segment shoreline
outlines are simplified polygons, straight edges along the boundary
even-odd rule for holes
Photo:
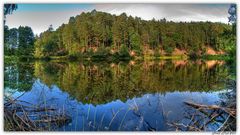
[[[190,56],[184,55],[178,55],[166,56],[168,55],[160,56],[144,56],[126,57],[116,57],[112,56],[100,57],[99,58],[91,56],[87,57],[75,57],[71,58],[71,57],[67,55],[65,56],[54,56],[38,58],[31,56],[4,56],[4,61],[19,61],[17,60],[23,61],[42,60],[50,61],[53,60],[58,60],[77,61],[81,60],[86,61],[121,61],[140,60],[179,60],[196,60],[200,59],[205,60],[230,60],[235,59],[229,55],[205,55],[199,56],[195,58],[191,58]]]

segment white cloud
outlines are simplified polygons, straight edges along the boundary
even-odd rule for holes
[[[125,11],[127,15],[137,16],[147,20],[151,20],[152,18],[159,19],[166,18],[167,20],[178,21],[205,21],[220,22],[227,23],[228,19],[228,12],[227,12],[229,5],[227,4],[217,5],[191,4],[98,4],[97,6],[96,4],[96,9],[118,15]]]

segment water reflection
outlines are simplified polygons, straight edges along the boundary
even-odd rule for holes
[[[39,105],[43,103],[66,111],[72,118],[72,122],[59,128],[58,130],[65,130],[69,131],[76,130],[80,131],[85,130],[140,130],[169,130],[166,122],[181,119],[184,110],[182,106],[184,101],[195,101],[199,103],[212,104],[219,101],[218,92],[226,88],[225,82],[226,76],[230,73],[223,61],[162,61],[145,61],[143,62],[135,61],[115,63],[95,62],[47,62],[37,61],[33,63],[18,63],[5,65],[4,81],[5,95],[11,90],[17,92],[11,96],[18,96],[19,92],[23,91],[27,91],[20,99]]]
[[[167,122],[178,120],[183,118],[183,114],[185,110],[184,106],[183,101],[192,101],[207,104],[213,104],[220,99],[215,92],[211,93],[201,92],[191,92],[193,93],[185,92],[170,92],[163,95],[160,93],[149,94],[145,94],[139,97],[129,98],[124,102],[117,99],[112,101],[105,104],[101,104],[95,105],[90,103],[88,104],[72,99],[68,93],[62,91],[56,86],[49,87],[38,80],[33,84],[31,91],[27,92],[18,99],[23,100],[39,106],[45,105],[46,106],[51,106],[51,108],[57,108],[60,110],[65,110],[67,114],[71,116],[72,122],[59,128],[58,130],[65,131],[91,131],[95,130],[106,131],[110,130],[113,131],[123,130],[126,131],[146,131],[150,130],[165,131],[169,129]],[[17,94],[12,96],[18,96]]]
[[[177,61],[151,61],[149,62],[139,62],[119,63],[64,63],[54,62],[52,63],[36,62],[34,71],[36,78],[40,78],[41,81],[49,86],[56,85],[62,90],[68,92],[73,97],[80,101],[88,103],[90,102],[94,104],[106,103],[113,100],[118,99],[125,101],[130,98],[146,93],[153,93],[158,92],[163,94],[172,91],[214,91],[223,89],[225,84],[223,83],[224,79],[228,74],[228,69],[221,64],[215,64],[215,66],[208,66],[207,62],[203,64],[198,64],[197,62]]]
[[[34,78],[34,63],[26,63],[22,62],[24,63],[5,63],[4,68],[4,90],[7,91],[3,94],[11,94],[12,92],[19,91],[28,91],[31,89],[35,79]]]

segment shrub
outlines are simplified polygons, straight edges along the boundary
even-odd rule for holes
[[[77,60],[78,58],[77,54],[70,54],[69,56],[68,54],[68,59],[71,60]]]
[[[106,48],[102,46],[100,47],[99,47],[97,51],[93,54],[93,57],[98,58],[104,58],[108,56],[109,54],[110,49],[108,48]]]
[[[91,48],[89,49],[87,49],[86,52],[86,56],[91,57],[94,53],[93,49]]]
[[[192,50],[189,54],[189,58],[192,60],[196,60],[199,56],[193,51]]]
[[[171,55],[174,49],[173,47],[168,46],[164,48],[166,49],[165,50],[168,55]]]
[[[120,57],[126,58],[131,56],[130,55],[127,47],[125,46],[127,45],[121,45],[121,47],[118,53],[119,54],[119,58]]]
[[[161,55],[158,49],[157,48],[154,52],[154,57],[160,57]]]

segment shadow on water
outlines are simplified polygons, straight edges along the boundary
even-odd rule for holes
[[[48,62],[38,61],[31,63],[19,63],[5,64],[4,83],[5,95],[13,97],[17,97],[23,93],[25,94],[18,99],[39,105],[43,104],[63,110],[71,117],[71,122],[65,124],[54,130],[79,131],[101,131],[110,130],[119,131],[117,130],[130,131],[163,131],[172,130],[167,123],[179,119],[183,119],[185,110],[183,106],[185,101],[191,101],[208,105],[215,104],[220,101],[219,93],[227,90],[226,80],[230,73],[228,66],[222,61],[195,61],[174,60],[170,61],[145,61],[141,62],[137,61],[121,62],[117,63],[95,62]]]

